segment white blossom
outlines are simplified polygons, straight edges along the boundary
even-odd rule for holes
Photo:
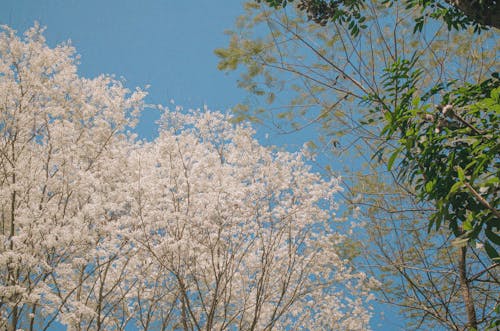
[[[231,125],[231,116],[208,110],[186,111],[181,107],[156,107],[163,112],[158,138],[151,142],[137,141],[125,131],[134,125],[143,107],[144,92],[139,89],[131,92],[111,77],[103,75],[92,79],[77,76],[75,50],[67,43],[52,49],[46,45],[40,27],[34,26],[22,39],[6,26],[0,36],[0,199],[2,230],[0,237],[0,328],[27,329],[32,321],[41,328],[51,329],[56,321],[71,330],[124,330],[134,326],[140,329],[234,329],[369,330],[372,279],[354,269],[335,250],[345,239],[330,226],[337,204],[333,200],[340,188],[338,179],[324,180],[307,165],[303,153],[289,153],[262,146],[253,138],[255,131],[247,124]]]

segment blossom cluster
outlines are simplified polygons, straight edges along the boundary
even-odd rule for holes
[[[20,39],[13,30],[4,26],[0,41],[0,328],[19,330],[48,329],[58,323],[70,330],[124,330],[133,327],[146,330],[184,329],[245,330],[369,330],[370,279],[354,269],[336,250],[345,238],[329,225],[337,207],[334,198],[340,187],[337,179],[324,180],[308,166],[302,153],[290,153],[262,146],[253,138],[254,132],[248,124],[233,125],[229,115],[207,110],[188,111],[163,108],[158,137],[150,142],[140,141],[126,131],[133,127],[144,104],[145,92],[139,89],[132,92],[108,75],[88,80],[77,75],[75,50],[67,43],[51,49],[46,45],[41,28],[35,26]]]

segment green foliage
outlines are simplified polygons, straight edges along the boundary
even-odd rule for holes
[[[307,13],[308,19],[311,20],[320,25],[325,26],[329,21],[341,23],[346,25],[353,36],[358,36],[360,29],[364,29],[368,26],[362,23],[366,20],[366,17],[361,14],[361,8],[365,6],[364,0],[346,0],[342,1],[338,0],[300,0],[297,6],[301,10]],[[293,2],[293,0],[264,0],[271,7],[277,9],[286,7],[287,3]],[[262,0],[256,0],[258,3],[262,2]]]
[[[386,93],[384,97],[385,104],[396,105],[392,108],[376,106],[377,110],[385,113],[386,125],[382,132],[390,139],[397,135],[398,147],[390,157],[388,167],[392,167],[397,157],[401,158],[398,167],[400,177],[414,184],[419,198],[423,201],[432,202],[436,207],[436,212],[431,217],[428,228],[438,230],[443,223],[447,224],[456,238],[455,243],[462,246],[471,241],[482,243],[488,256],[495,261],[500,261],[498,253],[500,222],[500,81],[497,73],[480,84],[467,84],[457,87],[455,82],[435,86],[420,98],[415,88],[423,69],[415,68],[415,58],[408,60],[399,59],[385,69],[383,83]],[[436,108],[430,106],[429,99],[444,90],[443,86],[447,86],[448,91],[441,96],[441,105]],[[380,105],[379,96],[370,100],[374,104]]]
[[[332,19],[325,25],[315,21],[298,0],[281,10],[275,10],[283,1],[275,1],[272,6],[260,5],[254,0],[245,4],[246,11],[230,34],[231,40],[229,47],[217,50],[221,70],[240,70],[239,86],[250,92],[248,100],[236,110],[240,119],[256,121],[284,135],[302,131],[300,139],[312,139],[306,144],[321,161],[327,174],[342,172],[346,200],[352,213],[367,223],[361,234],[350,234],[360,247],[346,247],[345,255],[355,254],[373,268],[374,274],[384,280],[380,293],[382,298],[402,308],[410,328],[423,329],[466,329],[469,322],[461,282],[468,283],[480,321],[476,324],[481,330],[496,318],[493,311],[498,302],[498,270],[491,258],[497,250],[498,227],[491,226],[494,212],[485,207],[466,187],[467,182],[492,206],[498,205],[495,180],[489,184],[481,173],[481,167],[495,177],[496,164],[491,150],[495,139],[484,139],[471,154],[459,162],[448,158],[454,147],[459,145],[454,157],[461,158],[473,144],[471,139],[483,140],[459,119],[446,116],[433,104],[452,105],[456,113],[479,129],[493,131],[495,119],[487,121],[494,106],[492,94],[496,78],[485,80],[497,68],[494,30],[478,35],[471,29],[456,31],[471,24],[451,26],[447,24],[425,24],[444,15],[431,15],[435,7],[428,1],[422,11],[421,3],[360,1],[359,12],[368,28],[353,33],[351,23]],[[420,171],[410,171],[417,161],[404,156],[410,151],[417,160],[425,159],[434,178],[427,180]],[[463,213],[465,218],[453,220],[437,217],[441,210],[451,215]],[[447,204],[445,198],[449,193],[465,205]],[[472,240],[465,232],[478,228],[482,221],[482,227]],[[466,202],[478,210],[465,211],[451,208],[465,207]],[[470,182],[471,167],[478,170],[474,181]],[[447,228],[455,222],[458,238]],[[458,252],[467,253],[462,260],[460,270]],[[442,177],[437,173],[443,169],[451,173]],[[491,151],[487,157],[482,156],[481,148]],[[428,135],[435,140],[435,145],[428,143]],[[414,28],[420,16],[422,27]],[[418,152],[421,147],[426,148],[424,156]],[[265,100],[265,106],[258,105],[258,100]],[[452,129],[457,136],[446,136]],[[437,152],[438,163],[431,157]],[[449,123],[449,128],[443,128],[442,123]]]
[[[461,10],[445,1],[433,0],[405,0],[404,2],[407,9],[416,9],[420,11],[420,15],[415,18],[414,32],[421,31],[427,19],[433,19],[445,22],[449,30],[453,29],[458,30],[463,30],[471,26],[479,33],[483,30],[488,29],[486,25],[482,23],[477,19],[498,7],[494,0],[478,1],[474,8],[478,17],[472,17],[468,16]],[[325,26],[329,21],[342,24],[347,27],[351,34],[356,37],[359,33],[360,29],[366,29],[367,25],[363,23],[367,17],[361,14],[361,9],[366,6],[366,0],[299,0],[298,8],[307,13],[309,19],[316,23]],[[285,7],[295,0],[264,0],[271,7],[277,9]],[[387,6],[393,6],[397,0],[383,0],[381,3]],[[255,0],[260,4],[262,0]]]
[[[473,27],[475,32],[479,33],[483,30],[487,29],[487,27],[472,18],[467,16],[461,11],[457,7],[451,6],[445,1],[433,0],[406,0],[407,8],[419,8],[421,15],[415,19],[415,23],[414,32],[421,31],[423,29],[426,19],[429,18],[442,21],[446,23],[448,30],[454,29],[457,30],[464,30],[471,26]],[[495,5],[493,1],[480,1],[480,6],[478,9],[479,12],[486,13],[490,10],[490,7]],[[391,0],[385,0],[386,2],[391,3]]]

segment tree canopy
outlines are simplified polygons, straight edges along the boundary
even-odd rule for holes
[[[422,1],[409,0],[404,3],[409,8],[417,7],[422,14],[415,19],[417,29],[422,29],[424,17],[440,18],[444,20],[449,28],[462,29],[470,25],[474,26],[477,29],[481,29],[485,26],[500,29],[500,4],[494,0],[479,1],[473,0],[450,0],[438,1],[434,0]],[[366,5],[365,1],[361,0],[348,1],[330,0],[300,0],[298,3],[298,8],[307,13],[309,19],[319,24],[324,25],[329,21],[346,22],[353,25],[356,25],[356,29],[350,28],[354,31],[365,21],[366,17],[361,15],[360,8]],[[292,0],[263,0],[274,8],[284,7],[289,3],[295,2]],[[385,0],[383,3],[391,6],[396,2],[393,0]],[[367,25],[361,25],[362,28]]]
[[[0,328],[8,330],[51,330],[59,324],[73,330],[128,330],[132,327],[145,330],[210,330],[323,329],[368,330],[371,313],[368,305],[372,298],[369,290],[377,283],[362,272],[355,270],[337,249],[347,239],[334,229],[332,216],[338,207],[335,198],[340,190],[338,179],[324,180],[306,164],[304,153],[289,153],[261,146],[253,137],[254,132],[248,124],[231,125],[231,116],[207,110],[188,111],[163,107],[158,139],[150,142],[138,141],[130,131],[144,105],[145,92],[139,89],[133,92],[111,77],[104,75],[91,79],[78,76],[74,48],[66,44],[51,48],[46,45],[41,29],[36,25],[21,38],[11,29],[5,27],[0,35],[0,226]]]
[[[250,0],[246,5],[246,12],[238,21],[226,48],[216,50],[221,70],[243,69],[239,84],[254,96],[239,107],[240,116],[275,127],[281,134],[305,130],[311,135],[310,147],[320,155],[346,161],[340,170],[334,163],[325,167],[327,173],[352,169],[344,184],[348,189],[345,199],[367,224],[365,228],[371,241],[352,244],[353,255],[364,256],[376,275],[386,277],[385,288],[381,288],[381,299],[399,306],[406,315],[410,326],[459,330],[495,327],[498,323],[498,276],[499,225],[498,101],[497,32],[486,25],[495,26],[498,20],[487,24],[443,2],[349,1],[266,1],[269,6]],[[494,15],[496,8],[483,9],[483,14]],[[265,97],[266,106],[259,105],[258,97]],[[267,29],[268,35],[262,36],[262,29]],[[311,134],[310,127],[319,128]]]

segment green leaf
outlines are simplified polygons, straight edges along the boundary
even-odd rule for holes
[[[460,189],[463,185],[461,182],[457,182],[450,188],[449,195],[450,195],[454,193]]]
[[[389,171],[391,170],[394,163],[394,162],[398,156],[401,151],[401,148],[398,148],[390,157],[388,161],[387,167]]]
[[[465,180],[465,175],[464,171],[461,167],[457,166],[456,169],[458,176],[461,182],[464,182]]]
[[[491,228],[486,228],[485,232],[486,236],[489,240],[497,245],[500,245],[500,236],[492,231]]]
[[[465,231],[469,231],[473,229],[472,220],[470,218],[472,217],[467,217],[467,220],[463,222],[462,226]],[[468,216],[473,214],[471,213]]]
[[[419,106],[417,105],[419,105],[421,101],[420,97],[416,96],[418,97],[413,98],[412,102],[411,100],[412,106],[415,108]]]
[[[431,193],[432,192],[435,185],[435,181],[428,181],[425,185],[425,190],[427,193]]]
[[[500,259],[500,257],[498,253],[494,247],[487,241],[484,244],[484,245],[486,252],[488,255],[492,260],[496,260]]]

